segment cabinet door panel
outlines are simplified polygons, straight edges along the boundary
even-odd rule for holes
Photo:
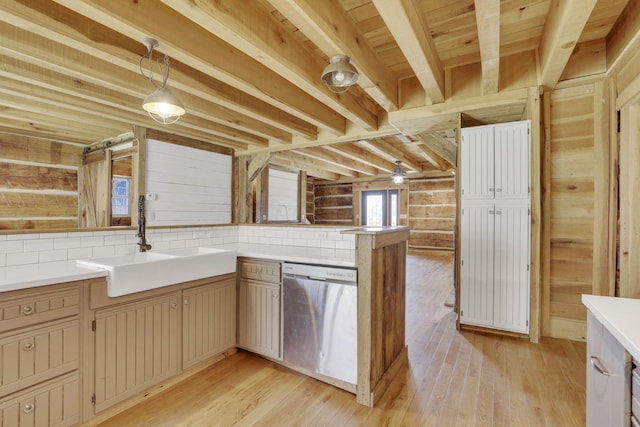
[[[602,324],[588,310],[587,326],[587,427],[596,427],[605,426],[612,427],[629,425],[630,415],[630,388],[628,383],[630,376],[630,362],[629,357],[624,348]],[[613,375],[603,375],[595,366],[603,370]]]
[[[462,263],[461,270],[460,295],[461,323],[482,326],[491,326],[493,322],[493,274],[494,252],[494,211],[493,204],[472,206],[467,205],[463,207],[461,219],[461,257]]]
[[[496,204],[495,233],[494,294],[494,326],[503,329],[523,333],[528,333],[529,305],[529,251],[530,219],[528,206],[509,206]]]
[[[230,280],[224,283],[201,286],[183,291],[183,369],[235,346],[236,342],[236,285],[235,280]]]
[[[95,389],[96,399],[95,410],[98,412],[177,373],[178,329],[177,305],[179,297],[175,294],[169,294],[135,303],[127,304],[108,309],[96,311],[95,354]]]
[[[239,303],[238,346],[263,355],[275,358],[280,358],[280,285],[271,285],[242,279],[239,285]]]
[[[494,134],[495,164],[495,199],[508,198],[527,198],[529,194],[530,159],[529,122],[520,122],[500,124],[495,126]]]
[[[460,170],[462,195],[465,199],[490,198],[494,198],[494,143],[493,138],[494,132],[492,126],[480,126],[478,127],[462,129],[461,166]]]

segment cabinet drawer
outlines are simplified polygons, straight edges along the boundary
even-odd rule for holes
[[[0,335],[0,396],[4,396],[62,374],[69,372],[78,368],[79,356],[79,323],[77,318],[73,318],[49,323],[45,326],[26,328],[21,330],[17,333]]]
[[[50,426],[63,427],[75,425],[79,420],[79,385],[78,374],[74,372],[44,384],[34,387],[12,396],[8,400],[0,402],[0,427],[45,427]]]
[[[249,260],[241,260],[241,278],[249,279],[271,283],[280,283],[281,279],[281,263],[277,262],[272,262]]]
[[[0,333],[14,329],[74,315],[79,314],[80,290],[78,285],[70,285],[47,292],[46,287],[40,288],[36,291],[32,290],[29,292],[19,291],[3,297],[0,303]]]

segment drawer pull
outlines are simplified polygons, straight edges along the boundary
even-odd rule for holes
[[[28,403],[23,406],[23,412],[26,414],[30,413],[34,410],[35,406],[34,404]]]
[[[177,308],[177,304],[175,303],[171,303],[171,308],[173,309]]]
[[[34,310],[33,306],[27,305],[25,306],[23,306],[22,311],[24,315],[29,315],[33,313],[34,311]]]
[[[183,302],[185,306],[186,305],[189,305],[190,303],[190,302],[188,298],[185,298]]]
[[[616,374],[607,371],[602,367],[602,363],[598,357],[596,356],[590,356],[590,362],[594,369],[601,374],[607,376],[616,376]]]
[[[28,342],[24,344],[23,349],[26,351],[30,351],[34,349],[35,348],[35,344],[32,342]]]

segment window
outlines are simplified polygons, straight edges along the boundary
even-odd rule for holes
[[[127,177],[120,177],[114,176],[112,179],[112,193],[111,195],[112,217],[131,217],[131,178]]]
[[[374,191],[362,191],[362,225],[376,227],[388,225],[394,226],[398,226],[398,213],[399,209],[398,202],[398,190],[378,190]]]

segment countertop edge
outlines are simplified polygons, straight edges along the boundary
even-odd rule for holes
[[[598,321],[602,323],[629,353],[633,356],[635,360],[640,360],[640,328],[637,327],[640,323],[640,299],[623,298],[582,294],[582,302],[595,317]],[[634,322],[634,316],[639,318]]]

